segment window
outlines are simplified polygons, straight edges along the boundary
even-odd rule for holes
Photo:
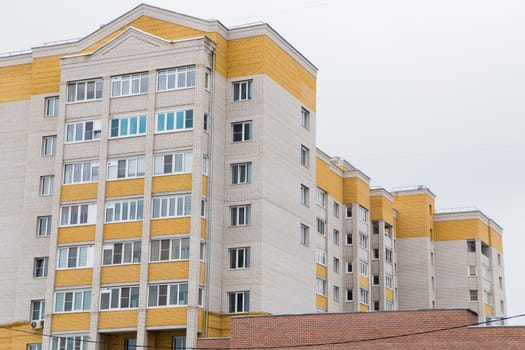
[[[151,252],[150,259],[152,262],[159,261],[166,261],[185,260],[189,259],[190,239],[187,237],[183,238],[177,238],[157,240],[151,240]]]
[[[476,242],[473,240],[468,240],[467,243],[467,248],[468,252],[475,252],[476,250]]]
[[[180,67],[167,69],[158,71],[158,77],[157,90],[162,91],[178,89],[194,87],[195,85],[195,66],[187,66],[185,67]]]
[[[184,336],[174,336],[172,346],[173,350],[186,350],[186,337]]]
[[[206,218],[207,216],[207,202],[206,198],[201,198],[201,209],[200,213],[202,218]]]
[[[333,229],[333,233],[332,240],[333,244],[339,245],[340,239],[340,233],[337,229]]]
[[[368,220],[368,210],[365,208],[361,206],[359,206],[359,220],[366,223]]]
[[[100,306],[100,310],[121,309],[136,308],[138,307],[139,291],[139,286],[134,286],[132,287],[125,287],[103,288],[101,290]]]
[[[58,116],[59,106],[59,98],[58,96],[55,96],[51,97],[45,98],[45,116],[48,117],[54,117]]]
[[[306,146],[302,145],[301,146],[301,150],[300,157],[301,165],[305,167],[309,167],[309,150]]]
[[[326,227],[325,221],[319,218],[317,218],[317,232],[323,235],[325,234],[325,225]]]
[[[353,243],[352,233],[347,233],[346,236],[346,245],[352,245]]]
[[[75,336],[67,335],[69,336],[54,337],[52,341],[52,350],[66,350],[64,349],[71,350],[87,350],[88,346],[88,336]]]
[[[333,272],[335,273],[339,273],[340,267],[340,259],[336,257],[334,257],[333,260]]]
[[[499,253],[497,253],[497,262],[498,266],[501,266],[501,259],[502,261],[501,257],[501,254]]]
[[[207,68],[205,74],[205,90],[209,91],[211,87],[211,69],[209,68]]]
[[[251,223],[251,205],[241,205],[239,206],[234,206],[230,207],[230,225],[233,226],[241,226],[250,225]]]
[[[492,304],[491,301],[491,295],[490,291],[486,290],[483,290],[483,301],[486,305],[487,304],[491,305]]]
[[[369,244],[368,237],[369,236],[362,232],[359,233],[360,242],[359,243],[361,248],[368,249]]]
[[[199,285],[198,294],[198,304],[199,306],[203,306],[204,292],[204,288],[200,286]]]
[[[474,265],[469,265],[468,270],[469,277],[470,276],[475,276],[476,274],[476,266]]]
[[[316,277],[316,293],[320,295],[326,295],[326,281],[323,279],[319,277]]]
[[[249,312],[249,291],[240,291],[236,292],[228,292],[228,313],[244,313]]]
[[[375,248],[372,251],[372,259],[379,259],[379,249]]]
[[[478,301],[478,290],[469,290],[469,300],[472,301]]]
[[[481,274],[482,278],[488,281],[490,281],[491,280],[490,275],[490,267],[486,264],[482,264],[481,267]]]
[[[102,79],[92,79],[94,80],[89,80],[73,82],[68,83],[68,88],[67,86],[68,94],[68,102],[76,102],[100,99],[102,98],[103,83]]]
[[[209,157],[207,154],[203,154],[202,161],[202,174],[204,175],[208,175],[208,171]]]
[[[253,139],[253,122],[251,121],[244,121],[242,122],[232,123],[232,141],[235,142],[241,142],[248,141]]]
[[[352,208],[351,206],[347,206],[345,212],[345,217],[348,218],[352,218]]]
[[[138,73],[115,76],[111,78],[111,96],[114,97],[134,95],[140,94],[148,92],[148,72],[141,72],[143,73]]]
[[[137,343],[137,339],[126,339],[125,342],[125,350],[137,350],[137,346],[136,348]]]
[[[380,302],[378,301],[373,301],[373,311],[379,311],[380,309]]]
[[[340,289],[339,287],[334,285],[333,288],[333,300],[337,302],[340,300]]]
[[[317,196],[316,203],[322,207],[324,208],[326,205],[327,197],[327,193],[323,190],[318,188],[317,191]]]
[[[360,260],[359,263],[359,273],[364,276],[367,277],[368,275],[368,263],[362,260]]]
[[[393,302],[386,300],[385,303],[385,311],[392,311],[394,308]]]
[[[432,252],[430,252],[430,258],[431,266],[434,266],[434,253]]]
[[[31,321],[39,320],[43,320],[44,319],[45,311],[45,300],[32,300],[31,303]]]
[[[133,242],[113,243],[105,243],[103,246],[103,265],[111,265],[126,264],[139,263],[141,255],[141,241],[131,241]]]
[[[38,257],[34,259],[33,276],[35,278],[46,278],[48,275],[48,257]]]
[[[66,124],[66,132],[65,143],[72,143],[90,141],[96,140],[100,139],[101,133],[101,120],[97,120],[93,121],[86,121],[82,122],[70,123]]]
[[[191,212],[191,194],[186,194],[182,195],[177,195],[158,197],[153,197],[153,212],[152,219],[162,218],[177,217],[190,216]]]
[[[193,128],[193,109],[184,110],[163,112],[157,114],[156,123],[156,133],[160,133],[181,130],[188,130]]]
[[[380,281],[379,283],[379,275],[377,274],[373,274],[372,279],[372,284],[376,286],[379,285]]]
[[[245,101],[253,98],[253,80],[248,80],[246,81],[234,82],[233,85],[233,101]]]
[[[392,264],[393,260],[393,253],[391,249],[387,248],[385,248],[385,260],[388,264]]]
[[[500,307],[501,313],[504,313],[505,311],[505,305],[504,300],[500,300]]]
[[[146,126],[147,120],[145,115],[141,115],[139,116],[129,116],[111,119],[110,126],[110,138],[126,137],[131,136],[146,135]]]
[[[28,344],[27,349],[28,350],[42,350],[42,345],[41,343],[37,343],[35,344]]]
[[[353,265],[352,261],[347,261],[346,264],[346,272],[348,273],[352,273],[353,271]]]
[[[143,208],[144,206],[143,199],[127,199],[129,200],[113,201],[108,201],[105,206],[105,223],[118,222],[137,221],[143,219]]]
[[[109,160],[107,163],[107,179],[110,180],[143,177],[145,173],[145,158],[146,157],[142,156],[124,159],[114,160]]]
[[[73,246],[71,247],[64,247],[58,249],[58,256],[57,269],[84,268],[93,266],[92,262],[93,256],[93,246]]]
[[[303,185],[301,185],[300,190],[300,203],[305,206],[309,206],[309,188]]]
[[[503,279],[500,275],[500,277],[498,277],[499,284],[499,288],[502,289],[503,289]]]
[[[96,216],[96,204],[77,204],[75,205],[67,205],[61,207],[61,217],[60,226],[68,226],[88,224],[94,224],[94,219]]]
[[[353,289],[349,288],[351,289],[346,289],[346,296],[345,300],[348,302],[354,301],[353,300]]]
[[[393,279],[392,275],[388,274],[385,274],[385,284],[386,288],[393,289]]]
[[[50,136],[44,136],[42,140],[42,155],[45,156],[52,156],[56,154],[57,137],[56,135],[52,135]]]
[[[169,306],[174,306],[187,305],[188,301],[188,282],[182,283],[164,284],[154,285],[150,285],[148,289],[148,307]]]
[[[333,202],[333,216],[337,218],[339,218],[340,212],[340,207],[339,203],[335,202]]]
[[[366,289],[360,287],[360,303],[366,305],[370,304],[369,303],[369,291]]]
[[[316,263],[326,266],[326,252],[322,250],[318,249],[316,249],[315,255],[315,259]]]
[[[69,164],[65,164],[64,169],[64,184],[69,184],[89,182],[98,181],[99,177],[99,162],[82,162]]]
[[[301,224],[300,227],[300,243],[303,245],[308,246],[309,242],[309,227],[303,224]]]
[[[310,115],[309,111],[304,108],[301,108],[301,126],[306,129],[309,129],[310,127]]]
[[[252,162],[248,162],[246,163],[240,163],[232,164],[231,167],[231,183],[234,184],[244,184],[251,183]]]
[[[240,248],[233,248],[229,249],[229,269],[244,269],[250,267],[250,247],[244,247]]]
[[[49,236],[51,232],[51,222],[52,224],[51,218],[53,218],[49,215],[50,216],[41,216],[37,217],[37,237],[42,237]]]
[[[43,196],[49,196],[53,195],[54,191],[54,175],[46,175],[48,176],[44,176],[40,177],[40,195]]]
[[[166,154],[161,154],[155,155],[154,162],[154,175],[173,174],[187,173],[191,173],[192,169],[192,164],[193,160],[191,151],[186,151],[182,152],[178,152]]]
[[[372,224],[372,233],[374,234],[378,234],[379,232],[379,222],[377,221],[373,221]]]
[[[91,308],[91,290],[77,290],[73,291],[63,291],[55,292],[54,313],[70,312],[89,311]]]

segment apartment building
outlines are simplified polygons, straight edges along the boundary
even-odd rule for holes
[[[384,189],[370,189],[370,178],[343,159],[329,156],[316,148],[316,68],[266,23],[226,29],[220,22],[203,20],[146,5],[141,5],[79,40],[33,48],[30,52],[0,57],[0,114],[4,121],[2,144],[9,170],[0,175],[2,240],[5,253],[0,258],[2,288],[0,349],[133,349],[136,344],[172,349],[195,348],[197,338],[228,336],[231,315],[391,310],[410,307],[471,307],[483,317],[504,315],[503,270],[500,227],[481,213],[435,214],[411,191],[389,192]],[[453,297],[454,279],[462,279],[460,298]],[[429,269],[412,260],[416,248]],[[452,264],[451,249],[464,260]],[[415,291],[423,302],[411,304]],[[435,234],[429,234],[427,225],[435,226]]]

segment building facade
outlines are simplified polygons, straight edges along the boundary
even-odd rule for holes
[[[316,148],[316,68],[267,24],[227,28],[219,22],[202,20],[142,4],[80,40],[33,48],[30,52],[0,57],[0,114],[4,121],[2,145],[9,170],[0,175],[2,239],[5,254],[0,257],[2,286],[0,349],[133,349],[136,344],[154,347],[195,348],[197,338],[229,336],[231,315],[393,310],[407,308],[471,307],[483,318],[505,315],[501,228],[481,212],[434,213],[434,195],[426,188],[393,192],[370,188],[370,178],[341,158],[331,157]]]

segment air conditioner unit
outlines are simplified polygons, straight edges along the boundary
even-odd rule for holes
[[[42,329],[43,327],[44,321],[42,320],[34,320],[36,321],[32,321],[31,324],[30,323],[32,329]]]

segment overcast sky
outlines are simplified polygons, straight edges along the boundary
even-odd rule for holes
[[[260,21],[267,22],[318,67],[318,146],[327,153],[344,157],[372,178],[372,184],[388,188],[421,184],[427,186],[437,195],[436,208],[477,207],[503,227],[508,316],[525,313],[525,284],[524,263],[525,232],[519,218],[525,214],[525,45],[525,2],[518,0],[395,0],[272,0],[258,1],[222,0],[172,1],[150,0],[148,4],[205,19],[218,19],[227,26]],[[141,2],[126,0],[101,1],[19,0],[4,4],[4,15],[0,24],[0,52],[26,49],[52,41],[82,37],[133,8]],[[525,325],[525,317],[518,322]]]

